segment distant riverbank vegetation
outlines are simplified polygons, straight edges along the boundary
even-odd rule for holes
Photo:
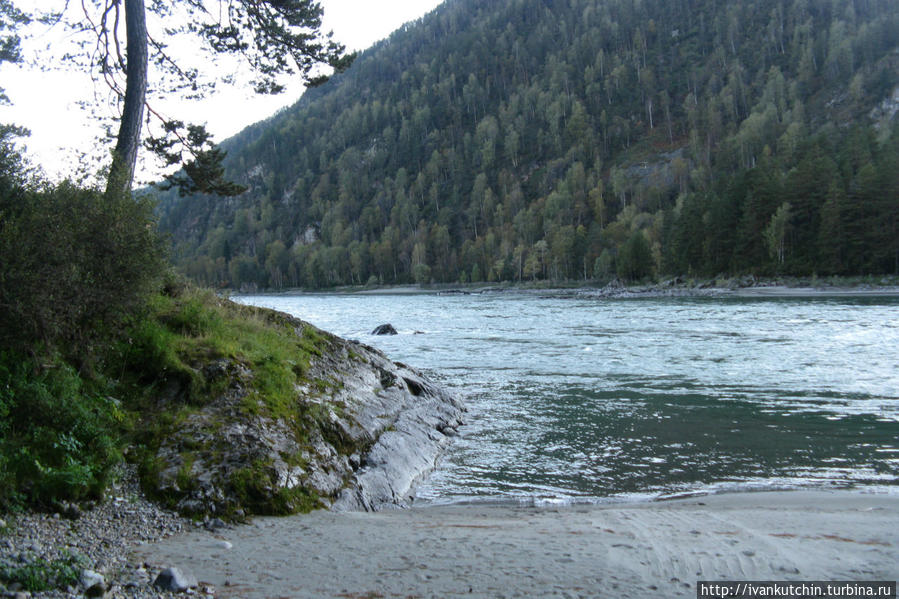
[[[447,3],[363,53],[352,68],[287,109],[225,142],[227,174],[249,190],[238,198],[164,196],[160,224],[173,235],[176,263],[193,278],[213,286],[277,288],[327,288],[340,285],[660,278],[664,277],[807,276],[890,274],[899,271],[899,74],[899,15],[892,0],[816,2],[774,0],[719,2],[593,0],[566,3],[461,1]]]

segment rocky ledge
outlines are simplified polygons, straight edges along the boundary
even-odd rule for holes
[[[167,505],[185,514],[240,519],[251,514],[282,514],[324,507],[346,510],[373,510],[407,503],[415,483],[431,470],[462,422],[463,407],[459,401],[412,368],[393,362],[376,349],[330,335],[298,319],[270,311],[261,311],[265,318],[275,320],[281,329],[305,339],[316,339],[308,366],[304,365],[287,405],[277,410],[265,408],[253,384],[254,372],[237,360],[219,359],[200,367],[209,387],[221,390],[205,404],[176,419],[162,436],[143,472],[144,488]]]

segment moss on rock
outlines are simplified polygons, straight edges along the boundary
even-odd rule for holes
[[[140,449],[141,477],[148,494],[187,514],[237,518],[247,514],[288,514],[331,505],[340,494],[357,486],[357,470],[382,433],[393,430],[399,414],[419,402],[425,390],[441,402],[453,402],[404,366],[394,364],[373,349],[335,337],[300,320],[275,311],[237,304],[207,291],[177,285],[153,300],[151,312],[134,326],[127,365],[140,391],[141,421],[134,439]],[[386,377],[395,382],[387,392],[378,385]],[[447,415],[458,420],[458,404]]]

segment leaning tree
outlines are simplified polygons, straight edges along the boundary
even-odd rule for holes
[[[250,67],[252,86],[257,93],[275,94],[284,90],[283,78],[297,75],[307,85],[317,85],[327,80],[327,68],[342,72],[355,57],[321,31],[322,7],[317,0],[146,0],[94,0],[66,1],[60,12],[44,16],[44,21],[62,23],[80,37],[79,52],[67,52],[63,59],[87,69],[108,87],[120,112],[112,163],[107,180],[106,193],[130,193],[139,149],[142,144],[169,165],[184,164],[179,174],[169,177],[169,184],[178,186],[182,193],[201,192],[235,195],[243,189],[224,179],[223,153],[215,147],[203,126],[191,125],[161,113],[148,98],[148,86],[154,86],[157,95],[181,94],[188,98],[199,98],[213,91],[218,83],[235,84],[235,77],[217,69],[213,61],[221,57],[237,57]],[[192,43],[208,55],[210,63],[200,67],[187,65],[195,48],[183,44]],[[159,134],[141,138],[144,122],[156,122]],[[148,69],[151,64],[155,68],[152,78]]]

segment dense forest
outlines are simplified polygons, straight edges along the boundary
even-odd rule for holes
[[[161,227],[172,234],[177,264],[193,278],[214,286],[284,288],[357,284],[641,278],[666,276],[879,274],[899,272],[899,13],[894,0],[451,0],[364,52],[349,71],[306,93],[300,102],[225,142],[227,175],[249,189],[237,198],[161,194]]]

